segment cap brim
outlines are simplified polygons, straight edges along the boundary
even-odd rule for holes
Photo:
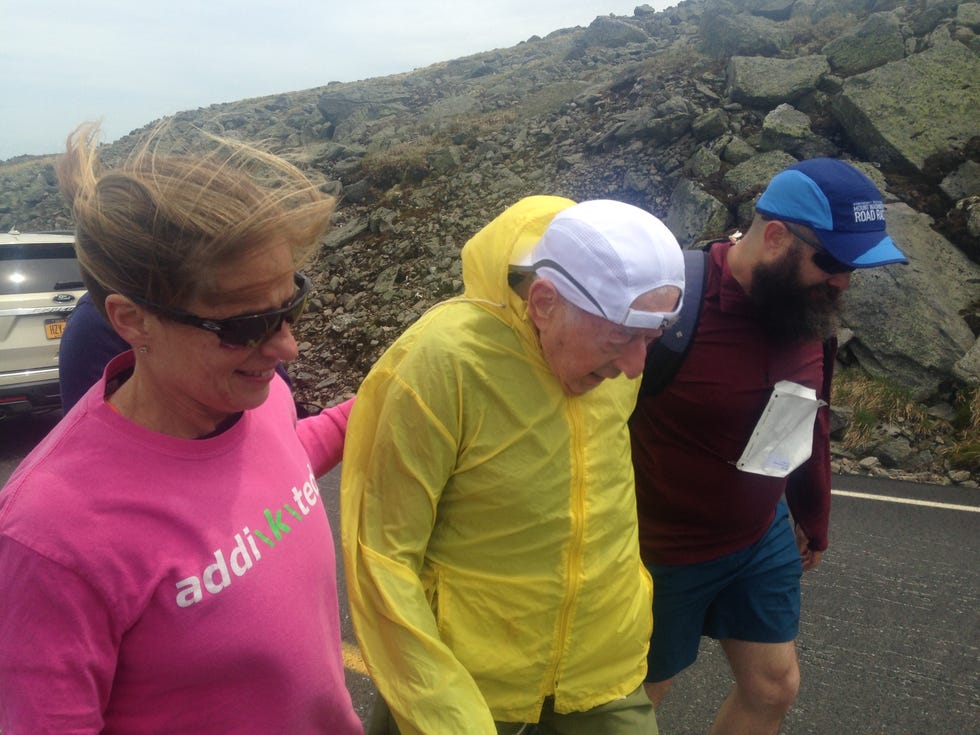
[[[814,229],[819,240],[834,258],[854,268],[867,268],[897,263],[908,264],[908,260],[888,235],[883,235],[882,231],[868,232],[833,232]]]

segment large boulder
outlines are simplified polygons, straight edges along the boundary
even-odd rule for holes
[[[755,105],[773,107],[784,102],[792,102],[812,92],[816,88],[822,77],[831,71],[825,56],[812,55],[787,59],[758,56],[733,56],[727,67],[728,94],[733,101]]]
[[[757,56],[771,56],[779,53],[791,43],[791,36],[781,24],[771,19],[742,12],[733,4],[724,0],[710,0],[705,5],[700,30],[703,51],[707,55],[719,59],[732,55]]]
[[[844,82],[842,93],[834,100],[833,109],[843,129],[854,146],[868,159],[920,175],[929,172],[930,160],[954,148],[963,149],[980,131],[977,112],[980,107],[980,57],[959,43],[945,43],[902,60],[889,63],[865,73],[851,77]]]
[[[827,58],[834,72],[842,76],[849,76],[870,70],[886,63],[904,58],[906,54],[906,36],[896,13],[873,13],[868,19],[856,27],[826,44],[821,51]]]
[[[809,140],[813,138],[813,133],[809,116],[786,103],[782,103],[764,117],[760,143],[760,147],[764,150],[782,150],[792,153],[796,153]]]
[[[664,222],[678,240],[682,247],[687,247],[701,240],[721,236],[728,223],[728,212],[727,207],[694,182],[683,178],[673,190]]]
[[[649,40],[649,35],[640,28],[610,16],[599,16],[593,20],[579,40],[580,45],[587,47],[594,46],[615,48],[631,43],[641,43]]]
[[[940,383],[948,379],[957,363],[968,367],[962,360],[974,346],[976,338],[960,314],[976,296],[976,284],[980,282],[980,268],[948,241],[932,229],[932,220],[902,203],[889,203],[886,212],[888,232],[910,260],[909,265],[894,265],[855,271],[846,299],[844,324],[855,333],[847,348],[868,372],[895,380],[922,397],[935,393]]]
[[[343,140],[356,137],[351,131],[357,128],[358,123],[396,115],[405,115],[410,113],[411,94],[404,84],[390,82],[377,84],[359,83],[328,86],[318,97],[316,105],[319,112],[330,127],[330,136],[337,140]]]

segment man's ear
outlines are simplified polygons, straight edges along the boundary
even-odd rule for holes
[[[147,325],[148,313],[145,309],[121,294],[109,294],[105,301],[105,308],[108,319],[115,330],[122,338],[134,348],[146,344],[148,333]]]
[[[763,246],[760,254],[764,262],[772,262],[781,259],[786,252],[791,248],[795,238],[785,225],[777,220],[772,220],[765,223],[763,231]]]
[[[542,326],[554,318],[560,303],[560,296],[553,283],[545,279],[538,278],[530,286],[527,299],[528,313],[535,326],[540,330]]]

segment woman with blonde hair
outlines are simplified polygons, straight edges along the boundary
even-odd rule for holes
[[[58,168],[61,189],[73,209],[78,257],[87,286],[97,306],[132,349],[110,361],[103,376],[15,471],[0,495],[0,727],[4,733],[362,733],[343,679],[334,544],[315,480],[340,461],[350,401],[301,421],[276,365],[298,355],[292,329],[307,304],[311,281],[297,270],[328,225],[335,203],[291,164],[249,146],[205,136],[205,152],[181,153],[179,137],[163,126],[122,165],[103,170],[96,145],[98,126],[85,124],[72,134]]]

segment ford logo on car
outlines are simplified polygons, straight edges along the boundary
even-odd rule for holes
[[[60,293],[53,297],[52,301],[56,303],[67,303],[75,301],[75,296],[71,294],[65,293]]]

